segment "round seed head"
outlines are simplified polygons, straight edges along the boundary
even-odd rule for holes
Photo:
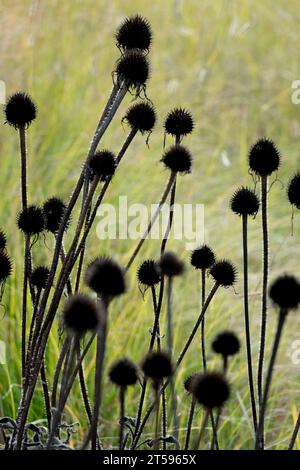
[[[121,50],[139,49],[143,51],[148,51],[150,47],[152,40],[152,33],[149,21],[140,15],[136,15],[127,18],[122,22],[118,29],[116,33],[116,37],[117,45]]]
[[[126,387],[132,385],[136,383],[138,379],[138,372],[137,368],[133,362],[125,358],[115,362],[111,367],[109,373],[110,380],[118,386]]]
[[[121,56],[117,63],[116,70],[117,75],[118,83],[122,83],[124,81],[127,88],[132,89],[139,89],[144,86],[149,78],[150,71],[149,68],[149,63],[147,58],[139,49],[135,49],[127,52]]]
[[[150,132],[153,128],[155,124],[156,120],[156,114],[153,106],[148,103],[141,102],[133,105],[129,108],[124,118],[128,123],[132,129],[138,130],[142,133],[146,132]]]
[[[0,251],[5,249],[6,247],[7,241],[6,236],[4,232],[5,231],[0,230]]]
[[[212,344],[212,348],[215,353],[220,354],[224,357],[226,357],[234,355],[238,353],[240,349],[240,342],[238,338],[234,332],[229,331],[225,331],[217,335]]]
[[[94,154],[91,158],[89,162],[89,166],[93,173],[95,175],[99,176],[101,181],[105,181],[109,177],[113,176],[115,172],[116,164],[116,159],[113,153],[107,150],[102,150],[104,151],[99,151]]]
[[[12,126],[16,129],[21,128],[27,128],[32,122],[36,118],[37,110],[36,106],[32,100],[29,95],[23,92],[17,92],[11,96],[8,100],[4,110],[7,123]]]
[[[270,140],[266,138],[260,139],[251,147],[248,158],[250,170],[254,172],[257,176],[264,177],[269,176],[275,171],[279,169],[280,163],[280,154],[274,143]]]
[[[50,272],[47,266],[38,266],[32,271],[30,279],[31,283],[31,284],[39,289],[45,289],[46,287]]]
[[[234,194],[232,198],[230,203],[232,211],[236,214],[241,216],[243,215],[252,216],[256,215],[259,209],[259,200],[255,192],[250,189],[245,187],[240,187]]]
[[[124,273],[122,268],[114,261],[111,258],[104,256],[97,258],[91,262],[86,271],[85,280],[86,284],[93,290],[99,294],[108,297],[115,297],[120,295],[124,293],[126,288],[125,283]]]
[[[18,227],[22,232],[31,236],[40,234],[45,228],[45,219],[43,211],[39,206],[31,205],[21,211],[18,216],[17,223]]]
[[[226,379],[222,374],[216,373],[207,373],[199,375],[193,382],[192,391],[194,396],[198,403],[202,405],[208,409],[218,408],[222,406],[229,397],[230,393],[230,389],[228,383]]]
[[[190,153],[186,148],[181,145],[174,145],[165,152],[161,160],[165,166],[169,169],[174,172],[183,173],[190,173],[192,165],[192,157]]]
[[[290,181],[288,187],[288,191],[287,191],[289,202],[298,209],[300,209],[300,172],[297,172]]]
[[[151,287],[159,283],[161,278],[160,271],[160,269],[158,265],[154,260],[150,259],[143,262],[140,266],[138,270],[137,275],[139,283],[144,285],[148,287]]]
[[[142,369],[145,375],[153,380],[157,382],[163,379],[172,375],[173,371],[171,360],[168,354],[162,351],[153,351],[148,353],[144,360],[142,364]]]
[[[60,199],[56,197],[51,197],[45,202],[43,206],[43,210],[45,218],[46,230],[53,233],[57,233],[59,229],[62,220],[65,214],[66,210],[66,206],[64,202]],[[66,223],[65,229],[66,231],[70,223],[70,219],[69,217]]]
[[[215,257],[214,253],[211,248],[206,245],[203,245],[203,246],[193,251],[191,257],[191,265],[195,267],[195,269],[208,269],[213,265],[215,261]]]
[[[168,114],[164,125],[166,133],[178,138],[185,136],[189,134],[193,131],[194,125],[192,116],[189,111],[182,108],[175,108]]]
[[[161,256],[160,263],[160,268],[163,275],[170,277],[177,276],[181,275],[184,271],[184,263],[179,259],[175,253],[171,252],[166,252]]]
[[[214,279],[220,286],[227,287],[234,285],[236,281],[237,275],[237,271],[235,267],[230,261],[226,260],[220,260],[222,261],[218,261],[211,267],[210,272],[211,275]]]
[[[269,294],[272,301],[276,305],[281,309],[286,310],[290,310],[297,309],[300,302],[300,285],[298,280],[294,276],[288,275],[282,275],[276,279],[273,283],[270,288]]]
[[[12,271],[12,264],[10,259],[8,255],[2,251],[0,253],[0,282],[2,282],[6,280],[10,275]]]
[[[87,296],[82,294],[75,294],[69,297],[64,307],[63,314],[64,322],[69,331],[79,335],[84,335],[87,331],[91,330],[92,331],[96,329],[99,324],[100,320],[100,312],[96,303],[91,299]]]
[[[184,387],[186,391],[188,394],[192,394],[193,390],[193,384],[194,380],[196,380],[200,375],[199,373],[196,373],[189,375],[185,381],[184,382]]]

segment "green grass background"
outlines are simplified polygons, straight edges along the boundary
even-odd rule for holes
[[[129,203],[156,203],[167,178],[160,162],[163,146],[163,122],[167,112],[174,106],[185,106],[192,112],[196,124],[194,134],[185,140],[194,155],[193,174],[179,178],[177,203],[205,203],[205,240],[213,247],[219,257],[229,257],[241,269],[241,221],[227,209],[230,198],[237,185],[254,185],[247,169],[247,150],[258,136],[266,135],[275,140],[283,156],[278,177],[285,187],[291,174],[299,167],[299,107],[291,103],[291,82],[299,77],[299,10],[297,1],[171,0],[159,1],[83,0],[0,0],[0,54],[1,58],[0,79],[5,81],[8,95],[21,88],[31,93],[39,108],[38,118],[28,133],[29,161],[29,198],[32,203],[42,203],[48,196],[56,195],[67,199],[78,177],[91,136],[112,84],[111,73],[119,53],[114,44],[113,32],[125,15],[140,12],[151,21],[155,38],[151,52],[151,79],[146,91],[157,107],[158,123],[150,139],[150,150],[145,144],[145,137],[138,135],[126,155],[106,197],[106,202],[117,203],[119,195],[127,195]],[[7,345],[7,364],[0,367],[0,415],[15,415],[20,393],[20,337],[22,258],[23,243],[14,223],[20,207],[18,138],[16,131],[3,124],[0,131],[0,225],[8,233],[8,249],[15,267],[3,298],[3,317],[0,322],[0,337]],[[234,329],[241,338],[243,346],[239,357],[230,364],[231,399],[223,414],[220,429],[220,447],[224,449],[248,449],[252,446],[251,415],[247,383],[243,325],[242,285],[240,276],[235,293],[232,289],[220,291],[207,316],[207,342],[224,327]],[[299,366],[292,363],[290,356],[293,341],[300,339],[300,314],[294,313],[288,320],[275,373],[267,419],[267,447],[279,449],[286,447],[300,406]],[[136,263],[128,277],[128,294],[112,305],[106,365],[125,354],[139,363],[147,348],[152,317],[151,300],[149,294],[142,300],[135,278]],[[271,279],[283,271],[299,274],[299,215],[295,214],[294,237],[291,236],[291,210],[286,198],[286,191],[278,181],[270,191],[270,241]],[[176,352],[180,351],[197,316],[199,278],[189,266],[183,278],[175,281],[174,304]],[[250,223],[250,286],[254,363],[256,367],[258,353],[261,276],[261,241],[260,216]],[[116,391],[106,377],[101,414],[101,434],[106,445],[114,447],[117,443],[118,404]],[[198,337],[183,363],[176,380],[179,395],[180,427],[185,430],[189,401],[182,388],[182,380],[199,366],[201,358]],[[94,229],[90,237],[87,257],[108,253],[125,264],[135,243],[122,240],[104,242],[97,239]],[[121,119],[132,99],[128,94],[102,144],[117,153],[128,130],[121,126]],[[81,423],[75,441],[82,438],[87,422],[77,385],[66,408],[66,420]],[[48,236],[45,244],[42,238],[34,249],[34,262],[49,262],[53,241]],[[59,350],[56,325],[46,351],[50,378]],[[31,421],[44,418],[43,401],[38,395],[34,400],[30,415]],[[150,241],[144,245],[138,261],[158,253],[160,242]],[[135,416],[138,393],[136,388],[128,394],[128,415]],[[270,307],[267,354],[270,349],[277,313]],[[85,364],[87,380],[92,392],[94,359],[93,352]],[[188,264],[190,253],[186,251],[183,242],[171,241],[169,247],[179,252]],[[209,352],[209,367],[220,367],[219,361]],[[195,434],[202,418],[200,410],[195,419]],[[150,436],[153,429],[150,421],[145,432]]]

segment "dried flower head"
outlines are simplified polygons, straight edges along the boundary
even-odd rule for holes
[[[43,210],[45,218],[45,226],[46,230],[53,233],[57,233],[59,229],[62,220],[65,214],[66,210],[66,206],[64,202],[60,199],[56,197],[51,197],[45,202],[43,206]],[[70,222],[70,218],[67,219],[65,226],[66,231]]]
[[[215,261],[215,257],[214,253],[211,248],[206,245],[204,245],[199,248],[195,249],[192,253],[191,258],[191,265],[195,267],[195,269],[202,269],[200,270],[208,269],[213,265]]]
[[[148,103],[141,102],[131,106],[124,117],[124,120],[129,124],[132,129],[137,130],[143,133],[152,131],[156,121],[156,115],[154,107]]]
[[[113,297],[118,296],[124,293],[126,288],[125,283],[124,271],[117,263],[110,258],[105,256],[101,256],[92,261],[86,270],[85,281],[89,287],[100,295],[107,297]]]
[[[159,283],[161,278],[160,271],[160,269],[158,265],[154,260],[150,259],[143,262],[138,269],[137,276],[139,283],[148,287],[151,287]]]
[[[149,21],[141,16],[142,15],[137,14],[137,15],[126,18],[121,24],[117,30],[116,35],[117,46],[122,50],[139,49],[143,51],[148,51],[150,47],[152,40],[152,33]]]
[[[184,263],[179,259],[175,253],[171,252],[165,252],[161,257],[159,265],[161,270],[162,274],[169,277],[177,276],[181,275],[184,271]]]
[[[31,284],[35,287],[39,289],[45,289],[46,287],[50,272],[47,266],[37,266],[32,272],[30,278]]]
[[[4,110],[7,123],[12,126],[16,129],[21,128],[27,128],[32,122],[36,117],[37,109],[34,103],[28,94],[23,92],[17,92],[11,96],[8,100]]]
[[[166,352],[162,351],[153,351],[148,353],[144,360],[142,364],[142,369],[145,375],[153,380],[153,381],[158,382],[167,377],[171,376],[173,372],[173,369],[170,357]]]
[[[280,154],[278,150],[273,141],[266,138],[260,139],[251,147],[248,158],[250,170],[254,172],[257,176],[264,177],[269,176],[275,171],[279,169],[280,163]]]
[[[4,232],[5,231],[0,230],[0,251],[5,249],[6,247],[7,241],[6,236]]]
[[[107,150],[104,150],[96,152],[89,161],[89,166],[93,174],[99,176],[101,181],[105,181],[109,177],[113,176],[115,172],[116,166],[116,160],[115,155],[111,152]]]
[[[0,281],[1,283],[7,279],[11,274],[12,270],[12,265],[11,261],[9,257],[5,252],[1,251],[0,254]]]
[[[161,160],[165,166],[169,169],[174,172],[185,173],[190,173],[192,165],[192,157],[190,152],[186,148],[181,145],[177,144],[168,149],[164,154]]]
[[[272,301],[276,305],[281,309],[286,310],[290,310],[297,309],[300,302],[300,284],[298,280],[294,276],[290,275],[282,275],[276,279],[273,283],[270,288],[269,294]]]
[[[188,394],[192,394],[193,392],[193,384],[195,379],[199,378],[200,374],[199,373],[195,373],[190,375],[189,375],[184,382],[184,387],[186,391]]]
[[[40,234],[45,228],[45,219],[43,210],[39,206],[31,205],[21,211],[18,216],[17,221],[18,228],[24,233],[31,236]]]
[[[132,385],[136,383],[138,379],[138,371],[136,365],[131,361],[125,358],[115,362],[110,368],[109,373],[110,380],[118,386],[122,387],[126,387]]]
[[[241,187],[236,191],[232,197],[230,205],[233,212],[241,216],[243,215],[252,216],[256,215],[259,209],[259,200],[255,192],[250,189],[245,187]]]
[[[124,83],[128,89],[133,89],[140,90],[146,83],[149,78],[150,71],[149,66],[148,58],[138,49],[134,49],[127,52],[121,56],[117,63],[116,69],[117,79],[119,84]]]
[[[230,261],[226,260],[221,260],[219,261],[218,261],[211,267],[210,272],[211,275],[214,279],[220,286],[227,287],[234,285],[236,281],[237,275],[237,271],[235,267]]]
[[[224,331],[216,336],[212,344],[212,348],[215,353],[220,354],[224,357],[232,356],[238,353],[240,349],[240,342],[238,338],[234,332],[230,331]]]
[[[219,373],[212,372],[199,375],[195,380],[193,380],[192,392],[196,400],[207,409],[220,408],[229,397],[230,393],[230,389],[228,383],[226,379],[223,375]]]
[[[192,116],[190,112],[182,108],[175,108],[167,115],[164,126],[166,133],[176,137],[180,138],[189,134],[193,131],[194,125]]]
[[[98,307],[96,303],[91,299],[87,296],[82,294],[74,294],[68,298],[63,310],[63,314],[64,322],[69,331],[70,331],[81,336],[90,330],[93,331],[98,327],[100,320],[100,312]]]
[[[297,172],[292,178],[289,183],[288,187],[288,191],[287,191],[289,202],[298,209],[300,209],[300,172]]]

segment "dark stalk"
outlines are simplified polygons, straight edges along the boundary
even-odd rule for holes
[[[191,432],[192,425],[194,414],[196,402],[195,398],[192,395],[191,400],[191,402],[189,414],[188,421],[186,436],[184,450],[189,450],[189,444]]]
[[[124,428],[125,408],[125,399],[126,387],[122,386],[120,388],[120,418],[119,425],[120,423],[119,436],[119,450],[123,450]]]

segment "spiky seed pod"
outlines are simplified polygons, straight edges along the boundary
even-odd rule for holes
[[[2,251],[0,253],[0,282],[2,282],[6,280],[10,275],[12,271],[12,264],[10,259],[8,255]]]
[[[43,210],[39,206],[31,205],[21,211],[18,216],[17,221],[18,228],[24,233],[31,236],[40,234],[45,228],[45,219]]]
[[[64,322],[69,331],[76,334],[81,335],[85,334],[89,330],[93,331],[98,327],[100,320],[100,312],[98,307],[96,303],[91,299],[87,296],[83,294],[74,294],[68,298],[63,310],[63,316]]]
[[[171,252],[165,252],[161,257],[160,261],[159,263],[162,274],[168,277],[178,276],[182,274],[184,271],[184,263],[179,259],[175,253]]]
[[[230,388],[228,383],[226,379],[223,375],[219,373],[211,372],[212,373],[199,374],[199,376],[193,381],[192,392],[196,400],[207,409],[220,408],[225,402],[229,398],[230,392]]]
[[[89,161],[89,166],[93,173],[95,175],[99,176],[101,181],[105,181],[109,177],[113,176],[115,172],[116,166],[116,160],[115,155],[111,152],[107,150],[103,150],[97,152],[93,155]]]
[[[45,226],[46,230],[53,233],[57,233],[66,210],[66,206],[64,202],[60,199],[56,197],[51,197],[45,202],[43,206],[43,210],[45,217]],[[66,231],[70,223],[70,218],[69,217],[66,222],[65,229]]]
[[[148,51],[150,47],[152,40],[152,33],[149,21],[138,14],[127,18],[123,21],[117,30],[116,35],[117,46],[122,50],[139,49],[143,51]]]
[[[190,152],[183,146],[178,144],[173,146],[166,151],[162,157],[161,162],[169,169],[174,172],[183,173],[190,173],[192,165],[192,157]]]
[[[280,165],[280,161],[281,157],[279,152],[273,141],[266,138],[263,138],[258,140],[251,148],[249,154],[248,159],[250,170],[254,172],[257,176],[263,177],[270,176],[274,171],[278,170]]]
[[[0,250],[4,250],[6,247],[7,241],[5,233],[1,230],[0,231]]]
[[[215,257],[214,253],[211,248],[206,245],[204,245],[199,248],[195,249],[192,253],[191,258],[191,265],[195,267],[195,269],[208,269],[213,265],[215,261]]]
[[[186,391],[188,394],[192,394],[193,390],[193,386],[194,380],[196,380],[200,375],[199,373],[196,373],[189,375],[185,381],[184,382],[184,387]]]
[[[271,286],[269,292],[270,297],[274,304],[280,308],[284,310],[290,310],[297,309],[300,302],[300,284],[298,280],[294,276],[290,275],[282,275],[275,280]]]
[[[219,261],[218,261],[211,267],[210,272],[211,275],[214,279],[220,286],[227,287],[232,286],[236,282],[237,276],[237,271],[235,267],[230,261],[226,260],[221,260]]]
[[[39,289],[45,289],[46,287],[50,272],[50,270],[45,266],[37,266],[32,272],[30,278],[31,284]]]
[[[241,187],[233,195],[230,203],[231,209],[234,213],[241,216],[245,215],[252,216],[256,215],[259,209],[259,200],[255,192],[250,189],[245,187]]]
[[[158,265],[154,260],[150,259],[143,262],[138,269],[137,276],[139,283],[148,287],[151,287],[159,283],[161,279],[160,270],[159,266]]]
[[[99,294],[108,297],[113,297],[118,296],[124,293],[126,288],[125,283],[124,272],[122,268],[114,261],[111,258],[104,256],[97,258],[91,262],[86,271],[85,280],[86,284],[93,290]]]
[[[126,358],[124,358],[115,362],[110,368],[109,373],[110,380],[118,386],[126,387],[132,385],[136,383],[138,379],[138,372],[137,368],[134,363]]]
[[[28,94],[24,92],[17,92],[11,96],[8,100],[4,110],[7,123],[12,126],[16,129],[21,128],[27,128],[32,122],[36,118],[37,112],[36,106]]]
[[[178,138],[185,136],[189,134],[193,131],[194,125],[192,116],[189,111],[182,108],[175,108],[167,115],[164,126],[166,133]]]
[[[300,209],[300,172],[297,172],[292,178],[289,183],[287,193],[290,204],[294,206],[298,209]]]
[[[136,89],[138,90],[145,85],[149,77],[150,72],[148,59],[140,50],[136,49],[127,52],[121,56],[117,63],[116,70],[117,78],[119,83],[125,82],[126,87],[130,89]]]
[[[142,364],[142,369],[145,375],[153,380],[153,381],[158,382],[167,377],[171,376],[173,372],[173,369],[170,357],[166,352],[162,351],[153,351],[148,353],[144,360]]]
[[[232,356],[238,353],[240,349],[240,342],[238,338],[234,332],[228,331],[224,331],[216,336],[212,343],[212,348],[215,353],[220,354],[224,357]]]
[[[148,103],[141,102],[133,105],[129,108],[125,116],[124,115],[124,120],[128,123],[133,130],[137,130],[141,132],[141,133],[150,132],[153,128],[155,124],[156,120],[156,115],[154,107]]]

